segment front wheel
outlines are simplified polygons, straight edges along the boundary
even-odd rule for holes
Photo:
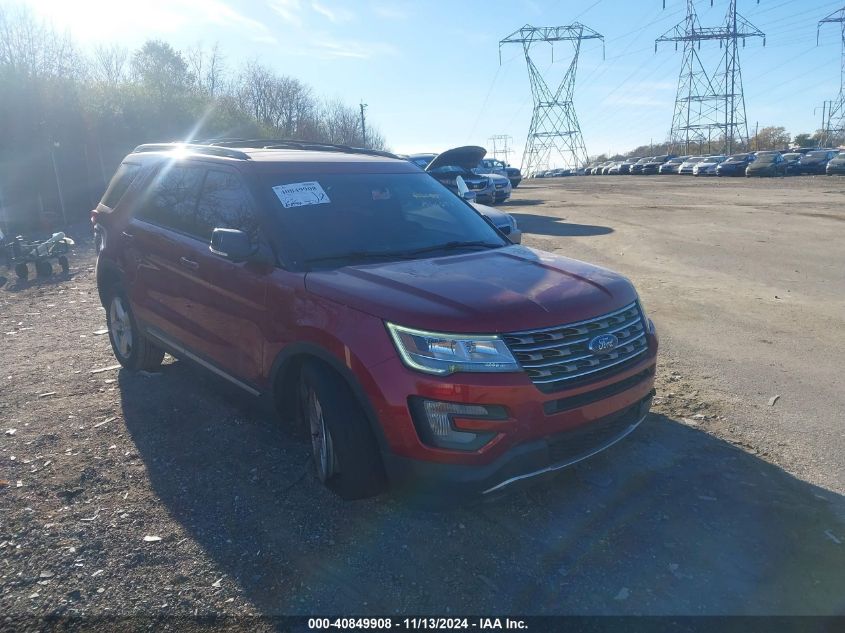
[[[165,352],[154,345],[138,327],[131,309],[128,299],[122,290],[116,290],[111,295],[107,304],[107,326],[110,340],[114,354],[119,363],[126,368],[133,371],[144,370],[153,370],[160,366]]]
[[[377,443],[365,414],[349,387],[339,375],[326,367],[318,364],[305,364],[301,370],[298,391],[300,420],[310,436],[313,461],[318,479],[325,485],[341,497],[348,500],[370,497],[378,494],[386,488],[386,480]]]

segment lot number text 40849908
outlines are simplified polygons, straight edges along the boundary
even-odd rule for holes
[[[308,618],[308,629],[315,630],[329,629],[354,630],[401,629],[410,630],[519,630],[527,631],[528,627],[525,621],[517,619],[505,618],[443,618],[439,617],[409,618]]]

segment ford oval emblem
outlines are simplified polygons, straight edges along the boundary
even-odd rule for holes
[[[618,344],[618,338],[612,334],[602,334],[589,341],[588,348],[593,354],[602,354],[611,352]]]

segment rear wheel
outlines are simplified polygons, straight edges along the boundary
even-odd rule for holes
[[[49,261],[43,260],[38,260],[35,265],[38,277],[46,278],[51,276],[53,272],[52,266]]]
[[[29,270],[26,263],[18,263],[15,267],[15,272],[17,276],[20,280],[26,280],[29,274]]]
[[[149,340],[138,328],[128,300],[124,292],[119,289],[112,292],[107,303],[107,323],[110,341],[116,358],[123,366],[132,371],[143,370],[153,370],[160,366],[165,352],[153,344]]]
[[[66,273],[69,271],[69,262],[66,256],[63,255],[58,257],[58,262],[63,272]]]
[[[313,458],[318,479],[343,499],[358,499],[377,495],[385,489],[386,481],[377,443],[364,413],[347,384],[336,373],[324,366],[315,363],[304,365],[301,370],[298,388],[298,407],[302,423],[309,433]]]

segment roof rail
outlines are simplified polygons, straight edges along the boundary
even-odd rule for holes
[[[132,153],[139,153],[165,151],[184,150],[199,154],[205,154],[245,160],[250,159],[249,155],[244,152],[220,146],[215,146],[208,144],[189,143],[178,142],[164,143],[143,144],[136,147]]]
[[[245,139],[236,138],[232,139],[211,139],[202,143],[217,147],[263,149],[286,149],[320,151],[333,151],[337,152],[379,156],[389,158],[400,158],[396,155],[387,151],[343,145],[294,139]]]

